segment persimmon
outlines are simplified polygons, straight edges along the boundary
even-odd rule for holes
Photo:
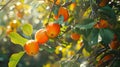
[[[9,24],[11,27],[12,28],[18,28],[19,27],[21,23],[17,20],[13,20],[9,22]]]
[[[58,5],[60,4],[61,0],[56,0],[55,4]],[[54,3],[55,0],[49,0],[52,1]]]
[[[47,42],[49,38],[48,37],[46,33],[46,30],[45,29],[42,29],[38,30],[35,34],[35,39],[39,44],[43,44]]]
[[[48,36],[48,37],[53,38],[54,38],[58,36],[60,32],[60,25],[57,23],[49,23],[46,27],[46,32]]]
[[[100,0],[100,3],[98,4],[101,8],[102,7],[106,6],[109,1],[110,0]]]
[[[111,49],[115,49],[119,48],[120,44],[120,42],[118,40],[114,40],[110,42],[112,43],[109,44],[109,46]]]
[[[68,10],[64,7],[60,7],[58,11],[58,13],[59,14],[55,15],[55,19],[58,20],[59,17],[62,16],[64,17],[64,21],[67,21],[69,17],[69,15]]]
[[[115,55],[110,54],[103,57],[103,58],[99,60],[97,66],[95,67],[102,67],[100,66],[108,61],[112,60],[114,56]]]
[[[120,43],[117,38],[117,35],[115,33],[113,39],[110,43],[109,46],[111,49],[115,49],[119,48],[120,44]]]
[[[28,40],[25,44],[24,49],[29,56],[33,56],[37,54],[38,54],[39,50],[39,46],[37,42],[34,40]]]
[[[80,34],[76,33],[72,33],[71,36],[72,39],[75,40],[79,40],[80,36]]]
[[[98,29],[102,28],[106,28],[109,27],[109,24],[107,20],[102,19],[101,18],[99,22],[96,22],[98,23],[94,25],[94,28],[98,28]]]

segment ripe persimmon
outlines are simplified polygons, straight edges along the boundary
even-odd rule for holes
[[[55,4],[58,5],[60,4],[61,0],[56,0]],[[54,3],[55,0],[49,0],[52,1]]]
[[[101,67],[102,65],[103,64],[107,62],[108,61],[112,60],[114,56],[115,55],[110,54],[103,57],[103,58],[99,60],[97,66],[95,67]]]
[[[24,49],[29,56],[33,56],[37,54],[38,54],[39,50],[39,46],[37,42],[34,40],[28,40],[25,44]]]
[[[49,38],[48,37],[46,33],[46,30],[45,29],[42,29],[38,30],[35,34],[35,39],[39,44],[43,44],[47,42]]]
[[[58,13],[59,14],[55,15],[55,19],[58,20],[59,17],[62,16],[64,17],[64,21],[67,21],[69,17],[69,15],[68,10],[64,7],[60,7],[58,11]]]
[[[60,32],[60,25],[57,23],[49,23],[46,27],[46,32],[48,36],[48,37],[53,38],[54,38],[58,36]]]
[[[111,49],[115,49],[119,48],[120,44],[119,40],[117,39],[117,35],[115,33],[113,39],[110,43],[109,46]]]
[[[80,36],[80,34],[76,33],[72,33],[71,36],[72,39],[75,40],[79,40]]]
[[[102,7],[106,6],[109,1],[110,0],[100,0],[100,3],[98,4],[101,8]]]
[[[112,43],[109,44],[109,46],[111,49],[115,49],[119,48],[120,44],[120,42],[118,40],[114,40],[110,42]]]
[[[94,25],[94,28],[98,28],[98,29],[102,28],[106,28],[109,27],[109,24],[107,20],[102,19],[101,18],[99,22],[96,22],[98,23]]]

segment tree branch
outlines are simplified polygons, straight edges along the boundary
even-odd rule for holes
[[[9,0],[0,10],[0,11],[4,9],[12,0]]]

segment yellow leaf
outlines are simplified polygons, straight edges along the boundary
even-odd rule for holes
[[[84,48],[82,51],[84,57],[89,57],[90,55],[90,53]]]
[[[91,12],[91,8],[90,7],[84,12],[83,17],[84,18],[90,17],[89,16],[89,15]]]
[[[24,0],[20,0],[21,3],[24,3]]]
[[[51,63],[49,62],[42,67],[51,67]]]

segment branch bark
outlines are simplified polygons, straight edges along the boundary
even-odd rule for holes
[[[14,0],[9,0],[0,10],[1,11],[11,2]]]

